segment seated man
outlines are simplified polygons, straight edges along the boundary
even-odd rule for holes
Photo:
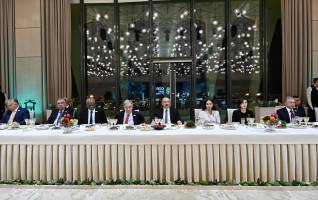
[[[155,111],[154,116],[157,118],[163,119],[164,123],[167,124],[172,124],[170,123],[177,124],[182,124],[182,120],[177,109],[171,108],[171,102],[169,98],[168,97],[164,97],[161,102],[162,106],[161,108]]]
[[[135,111],[133,111],[133,104],[131,100],[125,100],[124,103],[124,111],[120,111],[116,116],[115,118],[117,119],[117,124],[125,124],[134,125],[138,125],[142,123],[144,123],[144,118],[139,112]]]
[[[293,97],[289,96],[287,96],[285,102],[285,107],[280,109],[276,111],[277,114],[279,119],[286,122],[287,123],[291,123],[293,119],[294,119],[296,115],[294,110],[295,108],[295,101]]]
[[[295,110],[294,108],[295,112],[295,115],[301,117],[306,117],[306,113],[304,107],[302,105],[301,100],[299,96],[293,96],[293,97],[295,101]]]
[[[6,101],[7,109],[8,109],[6,113],[4,115],[1,121],[4,123],[7,123],[11,125],[16,122],[17,123],[18,123],[21,125],[26,125],[25,119],[29,119],[30,117],[29,111],[26,109],[19,106],[19,104],[18,100],[14,99],[9,99]]]
[[[64,98],[59,98],[57,101],[57,109],[53,110],[50,116],[46,122],[48,124],[53,124],[57,126],[60,124],[60,121],[62,117],[66,114],[68,114],[72,115],[74,113],[69,113],[67,109],[66,111],[66,102]]]
[[[104,110],[101,109],[96,107],[96,103],[94,98],[93,97],[89,97],[88,99],[87,97],[86,104],[87,108],[81,110],[79,117],[79,124],[94,124],[98,123],[102,124],[103,123],[107,123],[107,119]]]

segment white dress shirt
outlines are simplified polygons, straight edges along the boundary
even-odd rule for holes
[[[286,107],[286,109],[287,109],[290,121],[291,122],[292,122],[291,111],[293,110]],[[293,109],[294,115],[295,117],[295,111]]]
[[[204,110],[200,111],[199,116],[200,119],[204,119],[204,121],[207,121],[217,123],[219,124],[220,122],[220,118],[219,111],[213,110],[211,114],[207,111],[202,111]]]
[[[133,113],[132,112],[129,114],[128,123],[130,125],[134,125],[133,117]],[[128,113],[125,112],[124,115],[123,124],[125,124],[125,123]]]
[[[310,86],[309,86],[306,91],[306,95],[308,104],[311,109],[314,109],[312,105],[311,98],[312,87]],[[316,89],[318,90],[317,86]]]
[[[92,116],[92,124],[95,124],[95,112],[96,112],[95,108],[92,110],[88,109],[88,119],[87,124],[91,123],[90,122],[91,111],[93,111]]]
[[[56,125],[60,124],[59,119],[61,119],[64,112],[64,110],[60,110],[59,109],[58,114],[54,122],[55,126]]]
[[[163,122],[165,122],[166,121],[165,117],[165,113],[167,109],[167,123],[167,124],[171,124],[170,115],[170,108],[166,109],[163,109]]]

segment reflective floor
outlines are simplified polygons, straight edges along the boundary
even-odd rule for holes
[[[13,200],[19,200],[30,199],[34,200],[41,199],[51,200],[55,199],[76,200],[82,199],[97,200],[101,199],[114,200],[139,200],[144,199],[155,200],[159,199],[170,200],[202,200],[206,199],[221,200],[269,200],[273,199],[282,200],[318,200],[318,187],[256,187],[224,186],[226,187],[218,186],[211,187],[207,186],[136,186],[57,186],[0,186],[0,200],[8,199]]]

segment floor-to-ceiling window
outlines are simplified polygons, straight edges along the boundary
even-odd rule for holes
[[[179,109],[184,119],[189,119],[193,109],[201,107],[201,101],[207,97],[213,97],[221,110],[230,107],[235,107],[240,97],[248,95],[252,100],[267,98],[280,98],[280,92],[275,85],[270,85],[270,79],[276,74],[272,71],[281,71],[280,65],[273,67],[273,63],[270,52],[273,43],[264,40],[274,40],[278,28],[272,24],[279,22],[268,14],[274,10],[277,17],[280,12],[280,8],[273,9],[274,3],[263,0],[154,0],[150,1],[142,0],[135,1],[127,0],[85,0],[82,4],[72,5],[72,34],[76,37],[72,41],[74,52],[78,52],[76,43],[80,40],[84,43],[84,54],[86,58],[82,65],[85,69],[86,74],[78,73],[80,67],[76,59],[72,59],[77,66],[72,65],[74,83],[76,84],[74,96],[81,96],[94,95],[110,115],[121,108],[122,101],[129,98],[135,102],[135,107],[150,121],[153,108],[160,106],[160,99],[164,96],[171,97],[173,106]],[[79,12],[81,7],[85,9],[83,24],[85,28],[84,38],[76,38],[81,29],[76,29],[79,20],[73,18],[80,17],[83,13]],[[80,90],[79,85],[86,86],[86,90]],[[78,53],[72,53],[73,58],[78,58]]]

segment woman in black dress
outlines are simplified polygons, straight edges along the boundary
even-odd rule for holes
[[[240,101],[240,107],[239,109],[234,111],[232,117],[232,122],[240,122],[241,124],[241,119],[244,118],[245,120],[245,124],[247,124],[247,118],[254,118],[254,113],[250,110],[248,108],[248,102],[246,98],[242,98]]]

